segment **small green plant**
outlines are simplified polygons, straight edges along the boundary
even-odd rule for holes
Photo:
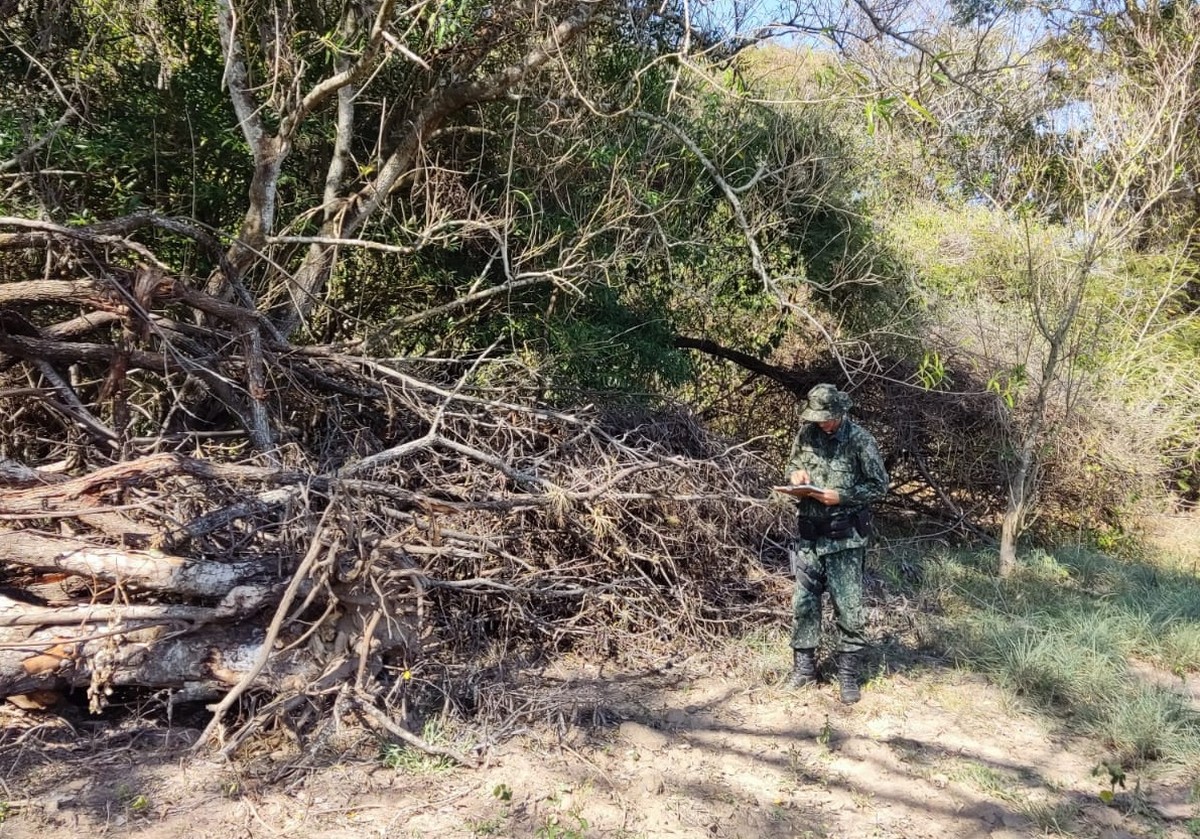
[[[1101,790],[1098,796],[1106,805],[1111,805],[1115,798],[1117,786],[1124,789],[1126,777],[1125,772],[1119,761],[1103,761],[1091,770],[1092,776],[1107,776],[1109,788],[1105,790]]]
[[[117,799],[131,815],[138,816],[146,815],[150,811],[151,802],[147,795],[137,792],[127,784],[120,784],[116,791]]]
[[[473,836],[498,836],[503,833],[505,817],[498,815],[491,818],[468,822],[468,827]]]
[[[822,747],[829,749],[833,736],[833,730],[828,715],[826,715],[822,728],[818,734],[817,741]]]
[[[490,818],[469,822],[468,826],[474,836],[497,836],[504,832],[504,824],[510,814],[507,804],[512,801],[513,791],[506,783],[499,783],[492,789],[492,796],[502,804],[500,813]]]
[[[451,759],[440,755],[434,755],[397,743],[383,743],[380,748],[380,762],[383,767],[411,774],[423,774],[447,771],[455,765]],[[422,739],[432,745],[447,746],[450,741],[436,720],[430,720],[423,726]]]
[[[445,757],[428,754],[401,744],[391,743],[381,745],[379,761],[386,768],[410,774],[422,774],[446,771],[452,767],[452,761]]]
[[[0,801],[0,823],[2,823],[8,819],[12,814],[12,807],[10,803],[6,801]]]
[[[553,813],[548,815],[535,834],[536,839],[584,839],[589,825],[586,819],[579,814],[573,812],[563,815]],[[565,823],[568,818],[573,824]]]

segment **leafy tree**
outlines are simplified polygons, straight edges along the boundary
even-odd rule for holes
[[[875,57],[878,79],[907,78],[909,88],[924,91],[908,125],[892,120],[902,139],[916,137],[942,173],[926,180],[924,195],[958,213],[991,216],[991,239],[962,230],[933,244],[953,265],[936,294],[974,314],[973,322],[956,317],[960,347],[989,355],[985,379],[996,394],[1009,432],[999,453],[1006,468],[1008,499],[1001,529],[1001,571],[1014,568],[1017,539],[1047,500],[1038,494],[1051,447],[1070,427],[1069,420],[1082,404],[1096,417],[1105,413],[1098,399],[1131,411],[1135,397],[1145,393],[1128,364],[1131,347],[1117,330],[1105,328],[1116,312],[1136,317],[1134,331],[1181,334],[1187,323],[1162,304],[1184,295],[1191,272],[1187,259],[1165,259],[1172,267],[1149,285],[1126,271],[1138,253],[1167,244],[1157,233],[1159,214],[1176,202],[1193,143],[1188,115],[1194,107],[1194,14],[1172,16],[1169,24],[1133,10],[1104,18],[1120,38],[1094,37],[1081,25],[1051,38],[1047,29],[1027,46],[1026,59],[1011,63],[988,43],[995,31],[1014,32],[997,6],[982,20],[963,19],[933,33],[906,34],[876,17],[881,33],[906,42],[901,58]],[[1119,395],[1108,383],[1115,369],[1135,378]],[[1109,451],[1120,449],[1124,427],[1111,425]],[[977,96],[998,83],[1000,96]]]

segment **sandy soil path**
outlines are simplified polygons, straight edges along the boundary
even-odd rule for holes
[[[781,687],[783,655],[756,656],[737,646],[656,673],[611,673],[583,665],[549,674],[537,699],[539,723],[491,748],[482,769],[438,768],[416,758],[401,769],[381,765],[374,745],[330,744],[324,763],[297,761],[285,743],[231,766],[188,760],[179,746],[188,732],[175,730],[173,746],[162,728],[107,733],[108,743],[56,744],[55,721],[3,716],[0,725],[25,727],[26,760],[10,751],[0,795],[0,837],[130,836],[142,839],[268,837],[319,839],[500,836],[578,839],[585,837],[907,837],[996,837],[1061,835],[1115,839],[1130,837],[1188,837],[1200,834],[1200,806],[1177,779],[1131,776],[1113,791],[1096,744],[1069,738],[983,680],[930,662],[915,661],[869,680],[859,706],[842,707],[831,684],[797,691]]]

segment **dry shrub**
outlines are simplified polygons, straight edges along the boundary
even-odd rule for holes
[[[950,375],[939,389],[927,389],[910,383],[919,379],[914,365],[898,362],[891,365],[886,376],[870,379],[855,393],[859,413],[878,438],[888,464],[893,486],[886,507],[926,531],[956,532],[967,540],[998,537],[999,523],[1007,504],[1008,470],[1015,448],[1012,425],[1021,419],[988,384],[987,379],[971,372],[979,361],[949,352],[942,359]],[[1068,412],[1061,398],[1051,406],[1051,429],[1039,451],[1039,478],[1030,535],[1039,539],[1055,539],[1067,534],[1136,530],[1139,520],[1163,493],[1154,431],[1103,400],[1077,401]]]
[[[169,460],[148,453],[123,465],[158,464],[155,472],[128,471],[121,482],[99,481],[93,489],[174,555],[228,564],[253,563],[275,588],[268,607],[221,631],[262,627],[273,609],[278,624],[271,661],[258,674],[232,673],[247,682],[232,710],[240,728],[223,740],[228,750],[282,717],[297,729],[340,725],[346,713],[317,713],[319,707],[358,709],[368,700],[417,730],[420,714],[450,709],[469,714],[506,707],[498,698],[510,676],[566,651],[646,663],[775,617],[760,604],[778,592],[778,579],[756,570],[785,534],[787,521],[766,498],[777,466],[754,450],[713,436],[684,407],[556,410],[536,405],[489,375],[487,388],[477,387],[483,365],[420,378],[363,358],[311,355],[275,372],[293,383],[279,407],[293,429],[270,466],[222,438],[160,436],[151,446],[188,452]],[[217,635],[196,635],[212,647],[204,666],[214,674],[229,669]],[[93,602],[106,595],[100,583],[68,592],[75,602]],[[131,589],[124,596],[130,609],[165,596]],[[119,687],[146,672],[114,667],[108,678]],[[95,529],[86,535],[93,544],[119,547],[112,534]],[[13,567],[9,581],[23,585],[34,578]],[[336,382],[321,392],[313,382]]]

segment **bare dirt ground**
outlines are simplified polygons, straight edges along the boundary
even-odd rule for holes
[[[1106,772],[1095,773],[1104,755],[1095,744],[1070,738],[981,679],[918,656],[876,652],[861,704],[842,707],[832,684],[794,691],[779,684],[786,672],[785,651],[741,643],[653,672],[618,673],[579,663],[546,675],[537,697],[542,724],[501,739],[478,769],[440,766],[426,756],[408,753],[386,765],[375,743],[328,744],[329,759],[318,766],[298,759],[285,743],[227,765],[187,757],[186,743],[196,730],[127,722],[101,735],[63,738],[65,721],[4,713],[0,726],[24,729],[20,737],[5,737],[0,836],[14,839],[93,836],[217,839],[244,837],[547,837],[996,837],[1059,835],[1095,837],[1186,837],[1200,834],[1200,803],[1182,778],[1129,776],[1109,804],[1102,800],[1112,785]]]
[[[530,720],[526,729],[470,733],[490,741],[480,768],[454,767],[414,751],[382,752],[379,743],[347,727],[344,740],[301,751],[281,733],[229,764],[190,756],[188,748],[206,719],[157,720],[136,713],[100,724],[83,714],[21,712],[0,702],[0,839],[55,839],[63,837],[360,839],[366,837],[535,837],[541,839],[712,837],[879,837],[981,839],[1057,835],[1107,839],[1200,837],[1200,791],[1195,772],[1128,772],[1123,787],[1112,782],[1101,744],[1067,735],[1060,722],[1032,712],[998,687],[918,651],[920,640],[887,631],[869,661],[863,702],[850,708],[839,704],[833,684],[795,691],[782,686],[789,662],[784,637],[740,641],[656,669],[632,671],[567,660],[509,696],[514,718]],[[1162,523],[1160,538],[1186,541],[1169,546],[1177,556],[1193,554],[1200,569],[1200,515]],[[1179,679],[1143,663],[1129,663],[1137,677],[1177,690],[1200,711],[1200,678]]]

